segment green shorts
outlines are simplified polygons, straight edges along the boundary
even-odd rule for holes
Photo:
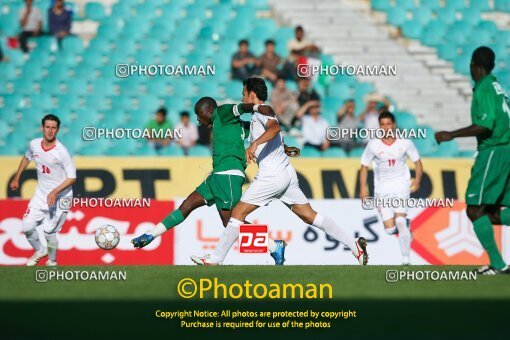
[[[472,168],[471,175],[466,192],[466,203],[469,205],[491,205],[510,206],[510,145],[494,147],[480,151],[477,156],[474,164]]]
[[[242,187],[245,181],[245,178],[237,175],[219,174],[211,174],[195,189],[206,201],[208,206],[216,204],[218,210],[231,210],[240,200],[242,193]]]

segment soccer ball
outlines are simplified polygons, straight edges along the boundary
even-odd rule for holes
[[[95,237],[96,244],[101,248],[105,250],[110,250],[115,248],[118,244],[120,240],[120,234],[114,226],[109,225],[105,225],[100,227],[96,230]]]

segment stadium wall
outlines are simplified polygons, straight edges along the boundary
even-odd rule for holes
[[[211,170],[211,158],[171,158],[76,157],[75,162],[78,172],[78,178],[73,187],[75,196],[86,197],[144,197],[167,200],[185,197],[198,186]],[[307,197],[317,199],[357,198],[359,190],[358,177],[360,165],[359,159],[335,159],[325,158],[313,159],[301,158],[292,160],[300,178],[300,184]],[[424,172],[421,188],[414,197],[450,198],[463,200],[473,161],[472,159],[439,159],[423,158]],[[20,192],[11,192],[8,185],[19,164],[19,157],[0,157],[0,199],[20,196]],[[33,164],[23,173],[20,183],[22,199],[30,199],[36,187],[36,174]],[[251,165],[247,170],[249,180],[253,178],[257,170],[257,166]]]
[[[180,202],[151,200],[150,208],[101,208],[73,207],[59,235],[59,265],[144,265],[148,264],[171,265],[191,265],[189,255],[213,252],[223,228],[215,207],[203,207],[193,212],[182,224],[168,232],[143,249],[135,250],[130,243],[131,239],[150,229]],[[412,258],[413,264],[456,265],[481,265],[489,261],[476,237],[465,213],[465,204],[457,201],[452,208],[412,208],[409,212],[413,234]],[[286,257],[288,265],[322,264],[357,264],[348,249],[334,240],[327,237],[324,233],[306,225],[280,202],[272,202],[269,206],[259,209],[248,218],[252,223],[267,223],[270,227],[270,236],[276,239],[285,239],[289,244]],[[358,199],[338,200],[311,200],[314,209],[329,215],[351,234],[365,237],[368,241],[370,264],[401,264],[399,243],[396,235],[387,235],[376,210],[363,210]],[[0,200],[0,265],[23,265],[33,252],[22,231],[22,217],[27,207],[28,200]],[[106,224],[115,225],[121,234],[121,240],[116,249],[109,251],[100,250],[94,243],[94,233],[97,228]],[[272,259],[266,254],[239,254],[236,244],[225,260],[225,264],[273,264]],[[495,237],[506,260],[510,260],[510,229],[495,226]],[[45,238],[39,229],[41,242],[45,244]]]

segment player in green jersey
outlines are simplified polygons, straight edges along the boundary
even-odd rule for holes
[[[475,233],[490,257],[490,266],[484,266],[477,270],[480,274],[491,275],[510,272],[499,251],[494,237],[493,224],[510,226],[510,170],[510,102],[503,89],[491,72],[495,65],[495,54],[489,47],[479,47],[473,53],[470,65],[470,72],[475,84],[471,108],[472,125],[455,131],[445,131],[437,132],[435,136],[438,143],[449,141],[455,138],[476,136],[478,144],[478,153],[471,172],[471,177],[466,191],[467,215],[473,223]]]
[[[192,211],[205,205],[209,206],[216,204],[222,222],[225,227],[230,218],[232,208],[239,202],[242,192],[242,186],[246,180],[244,171],[247,165],[245,156],[244,139],[248,137],[249,123],[240,119],[241,114],[253,112],[253,104],[227,104],[219,106],[213,98],[203,97],[195,104],[195,111],[200,124],[207,126],[212,124],[213,130],[213,171],[182,203],[179,207],[171,213],[153,229],[145,234],[135,238],[131,241],[135,248],[143,248],[166,231],[183,222]],[[299,156],[299,149],[292,147],[286,147],[285,151],[290,157]],[[273,115],[274,113],[270,106],[261,108],[262,114]],[[283,241],[273,241],[277,243],[272,248],[281,251],[285,245]]]

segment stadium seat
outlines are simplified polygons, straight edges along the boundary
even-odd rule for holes
[[[399,26],[403,24],[407,19],[407,13],[405,9],[399,7],[395,7],[388,10],[387,13],[388,18],[387,19],[389,23],[395,26]]]
[[[356,158],[361,157],[362,153],[363,153],[364,149],[363,147],[358,147],[351,149],[348,155],[349,157]]]
[[[390,0],[372,0],[371,3],[372,9],[379,11],[384,11],[389,10],[392,6]]]
[[[76,36],[71,36],[64,38],[62,41],[62,49],[67,52],[74,53],[78,54],[83,52],[84,50],[83,42],[82,42],[81,38],[80,38]]]
[[[452,140],[452,141],[440,143],[438,147],[434,154],[434,157],[442,157],[447,158],[456,157],[458,154],[458,144],[456,140]]]
[[[34,83],[35,82],[30,79],[21,77],[16,79],[12,82],[13,89],[13,93],[19,94],[22,95],[30,95],[34,93]],[[50,85],[50,90],[53,90],[53,93],[56,93],[56,87],[55,83]]]
[[[426,7],[420,7],[413,10],[413,20],[421,25],[425,25],[429,23],[433,18],[432,10]]]
[[[95,21],[101,21],[105,16],[105,12],[104,8],[102,4],[98,2],[88,2],[85,6],[85,12],[88,19]]]
[[[184,156],[184,151],[180,147],[173,144],[163,148],[162,149],[160,152],[161,155],[166,156],[171,156],[175,157]]]
[[[453,24],[456,20],[456,12],[454,9],[450,8],[444,8],[437,10],[436,15],[437,13],[437,18],[443,23],[449,25]]]
[[[138,108],[142,108],[148,110],[152,112],[157,110],[160,106],[161,108],[161,103],[158,97],[152,94],[147,94],[149,95],[142,96],[138,98]]]
[[[416,128],[417,124],[415,116],[409,113],[405,112],[400,112],[395,114],[395,117],[398,128],[403,129],[412,129]]]
[[[419,0],[420,4],[422,7],[426,7],[433,10],[436,10],[442,7],[441,6],[440,0]]]
[[[321,152],[315,148],[307,146],[306,146],[302,148],[301,152],[301,156],[304,157],[321,157]]]
[[[328,90],[328,96],[338,98],[342,100],[345,100],[352,97],[353,95],[351,87],[347,84],[343,83],[335,82],[329,85]]]
[[[333,148],[329,148],[321,153],[321,156],[324,157],[339,158],[343,158],[347,157],[347,154],[344,149],[343,149],[336,147],[331,147]]]
[[[51,77],[46,77],[39,82],[39,92],[42,93],[48,93],[52,95],[60,94],[61,90],[61,83],[60,79]],[[16,92],[20,91],[16,88]],[[23,94],[23,91],[18,92]],[[28,83],[32,83],[29,80]]]
[[[92,89],[95,93],[99,93],[105,96],[111,96],[115,95],[115,90],[114,85],[110,78],[100,78],[95,80],[92,84]]]
[[[211,152],[209,148],[205,146],[201,145],[195,145],[188,150],[188,156],[200,157],[205,156],[209,157],[211,154]]]
[[[415,0],[396,0],[395,7],[399,7],[407,10],[411,10],[415,8]]]
[[[464,0],[447,0],[449,1],[445,1],[445,8],[451,9],[454,10],[461,10],[467,7],[466,1]]]

